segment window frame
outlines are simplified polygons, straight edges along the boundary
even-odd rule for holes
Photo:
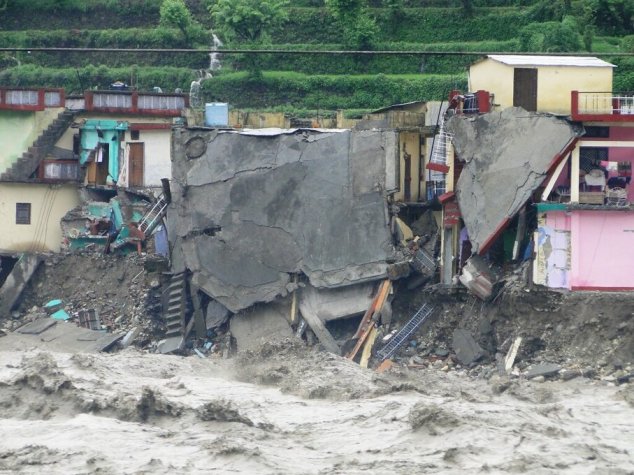
[[[31,221],[32,205],[31,203],[20,202],[16,202],[16,208],[15,225],[31,225]],[[23,217],[26,209],[27,214]]]

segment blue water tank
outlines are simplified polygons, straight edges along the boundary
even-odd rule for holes
[[[228,110],[228,103],[205,103],[205,125],[209,127],[224,127],[228,126],[229,121]]]

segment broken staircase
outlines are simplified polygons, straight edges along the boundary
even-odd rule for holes
[[[162,193],[153,204],[151,208],[147,211],[140,221],[138,227],[140,231],[142,231],[145,238],[149,237],[154,229],[159,225],[161,221],[166,215],[168,206],[171,202],[171,193],[169,180],[164,178],[165,179],[161,179],[163,192]]]
[[[153,204],[151,208],[146,213],[139,222],[139,230],[141,230],[146,238],[151,235],[152,231],[158,226],[166,213],[169,202],[165,194],[162,194]]]
[[[386,345],[377,352],[377,355],[380,361],[390,358],[398,349],[422,324],[434,311],[434,307],[429,304],[424,303],[420,308],[408,322],[397,334],[392,337]]]
[[[160,353],[170,353],[178,350],[182,348],[185,337],[186,280],[186,272],[181,273],[173,274],[172,273],[167,291],[166,303],[163,310],[163,317],[166,328],[165,340],[159,346]]]
[[[0,180],[6,180],[27,181],[36,178],[37,169],[43,159],[47,157],[57,142],[72,123],[76,113],[69,111],[63,111],[58,116],[40,135],[20,158],[0,176]]]

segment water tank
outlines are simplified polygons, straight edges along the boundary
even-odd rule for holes
[[[228,114],[228,103],[205,103],[205,125],[209,127],[224,127],[228,126],[229,119]]]

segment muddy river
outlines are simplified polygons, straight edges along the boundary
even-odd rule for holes
[[[314,352],[279,352],[269,349],[273,354],[261,353],[226,361],[153,355],[127,350],[113,355],[48,353],[35,350],[0,353],[0,473],[49,474],[171,474],[175,473],[264,474],[321,474],[524,473],[619,474],[634,473],[634,389],[631,385],[615,386],[579,378],[571,381],[477,380],[465,376],[433,370],[407,371],[379,375],[335,356]]]

